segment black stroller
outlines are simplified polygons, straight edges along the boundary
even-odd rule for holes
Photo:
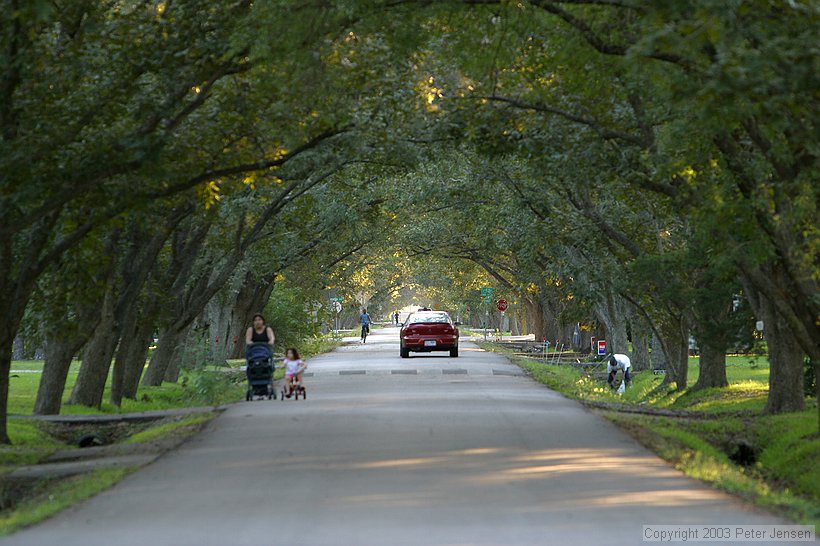
[[[251,401],[255,396],[264,397],[271,399],[276,399],[276,394],[273,387],[273,370],[274,370],[271,346],[266,343],[251,343],[246,350],[246,373],[248,381],[248,388],[246,394],[246,401]]]

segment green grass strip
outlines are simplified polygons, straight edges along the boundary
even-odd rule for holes
[[[154,441],[166,436],[177,434],[181,428],[188,428],[187,435],[198,431],[201,427],[196,425],[204,424],[210,421],[215,417],[216,413],[207,413],[203,414],[193,415],[179,420],[155,426],[130,436],[125,442],[129,444],[144,443]]]
[[[76,476],[62,480],[36,497],[23,502],[9,512],[0,515],[0,536],[7,535],[21,528],[35,524],[75,504],[91,497],[117,483],[128,474],[132,469],[101,469],[80,476]]]

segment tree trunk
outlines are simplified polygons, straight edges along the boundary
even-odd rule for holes
[[[805,401],[803,389],[804,377],[803,368],[804,353],[798,342],[790,332],[785,324],[774,326],[771,321],[765,324],[769,353],[770,372],[769,377],[769,395],[763,412],[769,414],[802,411],[805,407]],[[773,332],[776,327],[779,331]]]
[[[23,336],[19,335],[14,338],[13,343],[12,360],[21,360],[25,359],[25,354],[24,341]]]
[[[113,405],[117,406],[121,405],[125,390],[125,379],[129,363],[129,356],[135,353],[145,352],[144,346],[142,346],[145,340],[140,337],[137,311],[133,310],[126,319],[121,329],[121,338],[113,368],[110,401]]]
[[[9,232],[7,222],[2,225],[3,233],[0,237],[0,444],[10,444],[7,427],[8,397],[12,354],[16,337],[28,303],[35,288],[37,279],[45,267],[38,261],[52,234],[52,228],[57,219],[56,215],[46,214],[39,225],[33,229],[27,243],[28,256],[36,259],[20,260],[14,253],[14,231]]]
[[[158,256],[166,242],[187,214],[181,216],[172,214],[162,229],[149,236],[138,222],[131,225],[129,231],[130,249],[122,263],[122,287],[115,311],[115,320],[114,327],[117,337],[121,339],[121,346],[118,351],[112,376],[111,402],[119,407],[126,391],[131,392],[131,382],[126,390],[125,383],[126,375],[131,380],[128,369],[129,362],[139,366],[136,373],[141,374],[142,367],[137,364],[140,353],[144,356],[147,346],[143,336],[138,333],[141,310],[150,316],[147,309],[140,309],[140,296],[152,270],[156,265]],[[158,306],[154,299],[149,299],[144,305],[154,312]],[[133,356],[134,360],[129,360],[129,356]],[[137,395],[134,389],[133,396]]]
[[[13,336],[0,336],[0,412],[2,412],[2,417],[0,420],[0,444],[10,444],[11,442],[8,436],[7,429],[7,419],[8,397],[11,363],[11,359],[13,343]]]
[[[270,274],[258,280],[246,275],[244,284],[237,295],[230,317],[230,331],[227,335],[226,343],[231,343],[231,358],[243,358],[245,354],[245,347],[244,338],[246,329],[250,326],[252,314],[263,311],[269,301],[275,285],[273,281],[275,274]]]
[[[636,316],[632,323],[632,362],[633,366],[636,371],[649,370],[652,368],[650,357],[650,346],[651,332],[646,324],[645,320]]]
[[[196,321],[185,329],[181,336],[184,341],[178,348],[165,373],[163,381],[174,383],[179,380],[180,373],[183,369],[188,370],[194,369],[210,362],[209,357],[211,345],[211,340],[208,339],[209,331],[209,325]]]
[[[115,295],[111,289],[106,294],[101,313],[101,319],[85,349],[78,378],[67,404],[100,407],[102,403],[106,381],[119,337],[113,332],[114,319]]]
[[[212,351],[211,358],[214,362],[225,362],[228,358],[232,358],[234,351],[232,336],[231,311],[230,306],[223,301],[218,301],[216,298],[208,304],[207,309],[208,321],[210,325],[209,337]]]
[[[677,364],[673,369],[672,376],[676,385],[676,390],[680,391],[687,389],[688,383],[689,351],[688,335],[679,337],[677,340],[673,340],[674,354],[669,358],[676,360]]]
[[[90,335],[82,335],[63,340],[48,339],[45,346],[46,350],[46,356],[42,374],[40,380],[33,413],[37,415],[56,415],[60,413],[63,395],[71,363],[74,356],[87,341]]]
[[[158,345],[152,356],[142,381],[143,386],[160,386],[165,376],[167,370],[175,355],[178,343],[181,339],[182,332],[176,331],[170,328],[160,333]]]
[[[122,397],[136,400],[139,384],[147,361],[149,349],[154,338],[156,317],[160,307],[160,302],[155,298],[147,298],[139,313],[135,331],[133,335],[133,342],[129,344],[128,350],[122,353],[123,361]]]
[[[61,308],[61,312],[55,312],[49,315],[46,321],[46,356],[36,400],[34,413],[44,415],[59,414],[68,373],[72,359],[82,347],[86,345],[99,324],[106,294],[95,292],[83,295],[74,293],[77,301]]]
[[[685,390],[688,382],[688,366],[689,332],[685,318],[671,316],[660,322],[657,327],[661,336],[659,341],[666,360],[666,373],[663,384],[668,385],[675,382],[676,390]]]
[[[541,341],[547,337],[546,329],[544,319],[544,313],[539,298],[527,298],[526,301],[527,313],[530,318],[529,322],[531,330],[535,334],[536,340]]]
[[[696,299],[693,308],[694,321],[693,334],[700,351],[699,366],[700,370],[698,380],[691,390],[728,387],[725,353],[737,334],[732,317],[733,309],[733,296],[737,287],[732,283],[731,288],[727,288],[726,282],[720,278],[704,274],[701,279],[700,287],[704,295]]]
[[[621,298],[608,290],[606,297],[596,303],[594,308],[596,315],[606,331],[604,339],[607,341],[607,351],[611,353],[617,353],[628,354],[629,350],[626,323],[626,316],[624,310],[624,303]]]
[[[521,299],[522,304],[519,308],[518,314],[519,316],[519,326],[520,332],[524,335],[535,333],[529,328],[527,304],[526,300],[523,296]],[[536,339],[538,339],[536,334]]]
[[[181,368],[181,359],[185,351],[181,350],[176,352],[173,358],[171,359],[163,377],[163,382],[176,383],[179,379]]]
[[[202,313],[210,301],[226,284],[242,259],[242,254],[236,252],[224,261],[220,269],[214,270],[191,283],[177,296],[172,307],[175,311],[175,320],[165,329],[165,333],[160,339],[160,344],[149,364],[148,370],[143,380],[143,384],[147,386],[160,386],[172,361],[175,348],[168,345],[170,342],[177,343],[188,328]]]
[[[514,336],[520,336],[521,334],[518,318],[518,312],[513,312],[510,317],[510,321],[511,335]]]
[[[726,360],[725,347],[717,347],[710,343],[700,347],[699,370],[699,376],[697,381],[690,390],[698,390],[708,388],[720,388],[727,387],[728,383],[726,371]]]
[[[659,337],[653,333],[651,345],[651,365],[653,370],[667,370],[667,362]]]
[[[797,340],[790,330],[789,326],[774,310],[773,306],[766,302],[763,306],[764,331],[768,346],[770,370],[769,377],[769,393],[764,413],[770,414],[801,411],[805,408],[804,381],[804,353]]]
[[[786,320],[781,317],[773,303],[742,276],[747,297],[756,315],[763,320],[765,337],[768,345],[769,367],[769,392],[764,412],[769,414],[798,411],[805,409],[803,362],[804,352]]]
[[[188,369],[195,367],[197,363],[198,351],[197,343],[193,341],[192,337],[195,336],[195,327],[187,328],[184,334],[179,337],[185,341],[180,345],[179,343],[173,356],[170,360],[163,377],[164,382],[176,383],[179,380],[180,372],[183,368]]]
[[[144,371],[150,346],[153,339],[153,325],[149,320],[140,324],[135,337],[136,341],[130,345],[128,353],[124,355],[125,360],[124,367],[124,375],[122,385],[122,397],[129,399],[136,400],[140,380]]]
[[[125,319],[121,331],[121,338],[114,365],[110,398],[112,404],[120,406],[123,398],[136,399],[139,381],[145,366],[147,355],[153,336],[154,329],[153,314],[159,305],[148,301],[141,310],[137,304]]]

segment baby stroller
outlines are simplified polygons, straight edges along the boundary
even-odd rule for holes
[[[272,350],[269,344],[265,343],[251,343],[246,350],[246,373],[248,381],[248,388],[246,394],[246,401],[251,401],[255,396],[266,397],[270,400],[277,398],[273,386],[273,368]]]

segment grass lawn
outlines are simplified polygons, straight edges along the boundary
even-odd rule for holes
[[[89,473],[55,481],[43,481],[31,487],[30,494],[24,501],[18,504],[12,509],[0,510],[0,536],[5,536],[20,528],[37,523],[76,503],[91,497],[117,483],[133,470],[125,468],[101,469]]]
[[[244,393],[243,385],[231,380],[231,376],[220,378],[217,373],[184,372],[179,383],[166,383],[158,387],[148,387],[140,386],[136,400],[124,400],[121,408],[108,403],[110,392],[110,380],[106,388],[102,405],[99,409],[82,406],[62,405],[61,414],[125,413],[184,407],[215,405],[239,401]],[[10,375],[9,400],[8,409],[9,415],[30,415],[33,410],[41,373],[12,373]],[[80,362],[73,362],[67,378],[63,399],[67,401],[78,375]],[[13,361],[11,370],[34,369],[36,365],[42,370],[42,363],[33,363],[29,361]]]
[[[37,423],[29,420],[9,420],[7,424],[8,432],[14,445],[0,447],[0,475],[4,470],[9,471],[12,466],[35,464],[52,453],[68,446],[52,436],[39,427]]]
[[[482,348],[502,353],[527,371],[538,381],[572,398],[643,408],[663,408],[681,411],[681,417],[647,415],[606,410],[601,413],[686,474],[742,497],[760,506],[774,510],[800,523],[820,525],[820,441],[816,401],[809,398],[806,411],[777,415],[761,415],[768,391],[768,359],[764,356],[727,356],[728,388],[696,391],[679,391],[661,386],[664,377],[647,372],[635,373],[632,388],[621,395],[612,392],[605,381],[588,376],[576,367],[546,364],[535,359],[511,355],[512,351],[482,342]],[[699,360],[690,358],[689,386],[697,381]]]

